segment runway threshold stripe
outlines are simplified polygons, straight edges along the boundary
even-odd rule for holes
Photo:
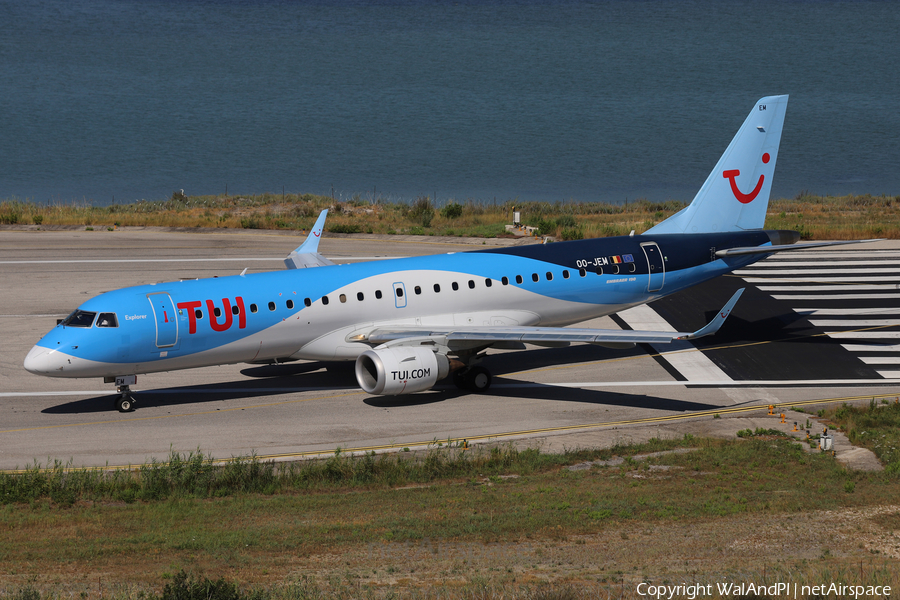
[[[844,316],[863,315],[867,316],[900,315],[900,308],[892,308],[878,307],[876,308],[793,308],[794,311],[800,314],[816,317]]]
[[[733,272],[741,277],[752,276],[774,277],[783,276],[790,276],[833,275],[842,271],[846,271],[849,276],[862,273],[871,274],[900,274],[900,267],[890,268],[882,267],[864,268],[841,268],[837,267],[826,269],[777,269],[771,267],[764,269],[740,269]],[[843,267],[845,263],[841,263],[841,267]],[[872,280],[880,280],[873,277]]]
[[[881,331],[867,331],[863,332],[835,332],[826,334],[829,338],[836,339],[900,339],[900,332],[891,331],[887,332]]]
[[[849,319],[810,319],[810,324],[817,327],[857,327],[880,326],[896,326],[900,325],[900,320],[896,319],[861,319],[857,320]]]
[[[796,294],[785,295],[773,294],[771,297],[776,300],[789,301],[803,300],[806,301],[823,301],[846,300],[876,300],[895,299],[900,298],[900,294],[885,292],[887,293],[871,294]]]
[[[868,259],[891,258],[900,258],[900,251],[892,250],[874,250],[870,251],[860,250],[826,251],[803,251],[795,250],[784,253],[772,255],[765,260],[766,263],[772,262],[789,261],[801,259],[809,261],[820,261],[824,258],[835,259],[841,259],[864,258]]]
[[[782,281],[796,283],[810,283],[833,284],[856,283],[866,283],[887,282],[895,284],[900,279],[899,275],[881,276],[847,276],[827,277],[817,276],[805,278],[791,277],[780,277],[781,274],[776,275],[774,273],[772,277],[742,277],[746,282],[754,284],[763,283],[775,283]]]
[[[688,381],[701,380],[731,380],[729,376],[723,371],[710,359],[696,348],[691,342],[677,340],[667,344],[650,344],[659,356],[666,361]],[[651,307],[645,304],[619,312],[618,317],[625,321],[633,330],[670,331],[676,330]]]
[[[900,345],[880,344],[842,344],[843,348],[851,352],[888,352],[895,353],[900,352]]]
[[[867,364],[881,364],[900,365],[900,356],[862,356],[864,357],[859,357],[861,361]]]
[[[820,260],[798,261],[773,261],[767,260],[755,263],[752,266],[734,271],[736,273],[748,273],[753,271],[768,272],[780,269],[809,267],[815,267],[824,262]],[[851,267],[853,271],[857,271],[856,266],[867,268],[888,268],[893,267],[900,272],[900,262],[892,260],[876,260],[862,259],[860,260],[842,260],[834,264],[836,268]],[[824,272],[830,272],[834,269],[829,269]]]
[[[869,285],[849,283],[845,285],[792,285],[788,284],[782,285],[760,285],[756,287],[761,291],[770,292],[800,292],[823,291],[860,291],[891,290],[900,289],[900,284],[896,283],[874,284]]]

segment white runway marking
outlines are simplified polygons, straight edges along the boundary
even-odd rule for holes
[[[881,375],[887,379],[900,379],[900,370],[886,371],[878,370],[877,373]]]
[[[816,319],[808,321],[814,326],[821,327],[842,327],[857,328],[879,326],[896,326],[900,325],[900,320],[894,319],[862,319],[858,320],[846,319]]]
[[[670,364],[689,381],[702,380],[731,381],[731,378],[706,356],[701,352],[697,351],[695,346],[688,341],[674,341],[668,344],[650,344],[654,349]],[[617,313],[633,330],[675,331],[673,327],[658,314],[654,309],[647,305],[641,305]]]
[[[897,353],[900,345],[890,343],[900,338],[900,319],[880,318],[900,315],[899,295],[893,291],[900,288],[900,265],[895,261],[900,255],[898,251],[860,251],[792,253],[769,258],[750,267],[736,271],[747,283],[756,284],[759,290],[772,293],[772,298],[794,304],[809,301],[821,302],[831,306],[816,308],[793,308],[796,313],[810,317],[810,325],[825,330],[828,337],[837,340],[853,340],[872,343],[841,344],[844,349],[855,354],[865,365],[900,365],[900,359],[892,356],[859,356],[859,353]],[[900,378],[900,370],[874,370],[877,374],[889,380]],[[879,307],[861,307],[853,302],[879,300]],[[840,327],[843,331],[826,331]],[[869,331],[851,331],[865,328]]]
[[[900,352],[900,345],[884,344],[842,344],[842,347],[851,352],[894,352],[892,353]]]
[[[865,364],[900,364],[900,356],[865,356],[860,358]]]
[[[900,339],[900,332],[896,331],[864,331],[860,332],[839,332],[827,333],[828,337],[836,339]]]
[[[781,295],[773,294],[772,298],[776,300],[785,300],[789,301],[798,300],[820,300],[825,301],[848,300],[885,300],[900,299],[900,294],[886,292],[879,294],[803,294]]]
[[[893,308],[878,307],[874,308],[794,308],[793,310],[798,313],[810,316],[833,316],[870,315],[876,316],[889,315],[900,315],[900,308]]]
[[[869,285],[861,284],[833,285],[804,285],[800,286],[796,285],[767,285],[757,286],[759,290],[769,292],[800,292],[823,291],[845,291],[843,292],[858,291],[893,290],[900,289],[900,283],[888,283],[884,284],[873,284]]]
[[[900,279],[900,275],[884,276],[867,276],[857,277],[853,276],[821,277],[818,276],[806,278],[790,277],[791,278],[781,277],[782,273],[778,272],[773,272],[771,277],[760,278],[754,277],[744,277],[745,281],[755,284],[759,283],[776,282],[780,280],[797,282],[801,281],[804,282],[808,281],[812,283],[839,283],[846,282],[850,283],[875,282],[888,282],[896,284]]]
[[[833,275],[837,272],[845,271],[849,274],[882,274],[886,273],[900,274],[900,266],[894,268],[841,268],[835,267],[824,269],[775,269],[771,268],[763,269],[743,269],[735,271],[734,273],[743,277],[752,276],[772,276],[770,277],[805,275]],[[878,278],[863,278],[863,280],[878,280]],[[823,279],[817,277],[816,279],[822,281]],[[841,264],[845,267],[846,263]]]
[[[823,259],[838,259],[841,263],[845,260],[863,257],[869,260],[875,260],[883,258],[900,258],[900,251],[892,250],[874,250],[870,251],[858,250],[845,250],[841,251],[790,251],[775,255],[765,260],[775,262],[798,260],[820,261]]]
[[[869,260],[843,260],[828,269],[810,269],[814,272],[819,271],[826,273],[831,273],[839,269],[843,269],[855,272],[868,272],[868,269],[857,269],[856,266],[865,267],[871,267],[875,265],[886,268],[882,272],[893,272],[900,271],[900,262],[891,261]],[[782,272],[781,269],[808,266],[815,263],[808,261],[776,261],[773,259],[769,259],[753,264],[752,266],[734,271],[736,274],[743,275],[767,274],[775,271]],[[893,267],[891,270],[886,267]]]

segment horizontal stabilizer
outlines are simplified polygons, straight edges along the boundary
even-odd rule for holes
[[[308,268],[310,267],[334,265],[334,263],[317,252],[317,248],[323,232],[328,210],[324,209],[320,214],[305,241],[284,260],[285,264],[288,269]]]
[[[834,241],[799,244],[781,245],[733,248],[725,250],[720,250],[716,252],[716,257],[721,258],[732,256],[762,254],[771,254],[776,252],[802,250],[825,247],[851,244],[882,241],[882,239],[868,239],[866,240]]]

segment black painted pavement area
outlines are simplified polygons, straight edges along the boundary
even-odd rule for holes
[[[710,321],[740,287],[747,288],[724,326],[715,335],[693,341],[695,346],[705,350],[706,355],[734,380],[785,380],[882,379],[876,371],[811,324],[807,318],[794,312],[790,301],[777,300],[736,276],[724,276],[655,302],[650,305],[678,331],[693,331]]]

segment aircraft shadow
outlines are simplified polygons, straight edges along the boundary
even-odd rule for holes
[[[244,371],[256,371],[256,378],[218,383],[145,390],[133,390],[136,408],[162,407],[215,402],[238,399],[276,396],[291,393],[298,387],[331,390],[343,388],[355,388],[356,384],[352,371],[352,364],[338,363],[305,363],[301,365],[278,365],[251,368]],[[110,412],[114,410],[114,401],[118,395],[113,393],[106,395],[69,402],[46,408],[42,412],[46,414],[76,414]],[[270,369],[272,374],[263,378],[256,369]]]
[[[352,362],[305,362],[248,367],[240,372],[248,379],[208,384],[134,391],[137,409],[155,407],[175,407],[191,404],[206,404],[230,400],[278,396],[292,393],[298,388],[332,390],[344,388],[354,389],[356,385]],[[704,404],[616,392],[574,388],[563,388],[503,378],[503,374],[556,365],[567,365],[628,356],[644,353],[639,348],[623,351],[587,346],[572,346],[565,348],[551,349],[545,348],[490,355],[484,363],[494,375],[497,387],[491,389],[491,395],[505,397],[522,397],[550,400],[631,406],[679,411],[706,410],[714,407]],[[434,391],[395,397],[368,396],[363,403],[374,408],[396,408],[426,405],[446,401],[470,393],[455,388],[445,379]],[[112,393],[51,406],[43,410],[44,414],[79,414],[113,412],[116,395]],[[504,383],[522,383],[528,387],[502,388]]]

